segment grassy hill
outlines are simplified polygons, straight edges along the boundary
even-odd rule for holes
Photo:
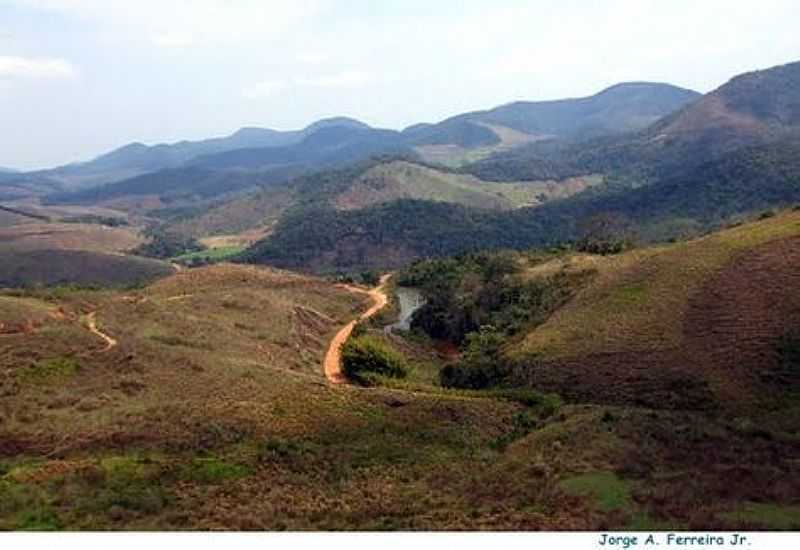
[[[581,191],[598,182],[598,178],[589,177],[562,182],[547,181],[509,182],[485,182],[473,176],[460,174],[404,161],[396,161],[378,165],[368,170],[354,181],[351,186],[334,199],[334,207],[343,210],[354,210],[401,199],[413,199],[458,204],[478,209],[505,210],[528,206],[534,206],[553,199],[566,197]]]
[[[0,222],[0,287],[21,287],[63,285],[63,284],[125,286],[138,285],[172,273],[173,269],[166,263],[124,254],[146,241],[135,229],[127,226],[111,227],[94,223],[72,223],[44,222],[39,219],[23,218],[28,224],[12,218],[13,224],[4,226]]]
[[[517,360],[531,363],[530,382],[538,387],[550,387],[584,399],[617,402],[643,402],[655,407],[670,407],[674,400],[686,400],[684,407],[746,409],[750,407],[772,408],[790,395],[792,389],[779,381],[781,368],[780,342],[795,333],[800,325],[800,302],[793,289],[800,280],[800,212],[793,211],[682,243],[634,251],[596,261],[573,259],[574,264],[598,271],[596,281],[543,324],[510,346],[506,352]],[[570,269],[570,262],[558,261],[563,269]]]
[[[29,287],[66,285],[123,287],[140,285],[172,273],[173,269],[166,263],[144,258],[83,250],[11,250],[0,248],[0,287]]]
[[[318,279],[258,267],[224,264],[179,272],[146,287],[128,291],[48,290],[0,293],[0,412],[0,526],[7,529],[642,529],[785,529],[800,526],[796,502],[800,484],[793,473],[799,455],[797,418],[784,408],[734,396],[748,410],[724,407],[712,413],[684,406],[685,401],[642,403],[656,380],[671,381],[669,369],[633,369],[587,396],[574,376],[560,385],[570,403],[522,386],[476,390],[444,389],[436,383],[437,356],[423,337],[402,337],[367,328],[375,339],[397,349],[408,361],[408,379],[380,381],[370,389],[326,384],[320,363],[332,334],[366,308],[361,295]],[[722,308],[737,306],[757,286],[788,310],[795,267],[800,221],[796,212],[786,214],[678,246],[591,259],[531,253],[511,272],[507,261],[486,256],[464,280],[467,293],[494,284],[492,295],[512,300],[516,294],[503,291],[509,276],[533,283],[567,269],[578,273],[592,266],[598,272],[578,282],[577,294],[534,331],[521,324],[523,338],[508,341],[508,349],[530,359],[528,340],[577,307],[597,319],[610,311],[599,307],[606,293],[623,295],[626,316],[642,321],[629,303],[641,303],[647,319],[675,320],[685,279],[698,280],[689,289],[722,282],[698,298]],[[706,370],[719,388],[740,388],[744,365]],[[671,290],[677,298],[654,310],[649,289],[627,269]],[[747,305],[753,342],[779,331]],[[547,303],[528,290],[526,306],[534,311]],[[626,386],[639,380],[643,391],[624,400]],[[730,276],[743,273],[750,285],[744,293]],[[744,252],[753,255],[757,268],[740,269]],[[523,361],[519,366],[537,373],[549,364]],[[734,322],[726,341],[736,343],[743,333]],[[699,304],[689,318],[708,310],[707,323],[721,318]],[[646,320],[640,333],[630,326],[630,339],[650,333]],[[657,260],[666,271],[662,277],[645,262]],[[716,340],[722,333],[697,331],[696,336]],[[542,388],[554,387],[556,378],[543,378]],[[585,364],[581,376],[591,375],[593,364]],[[780,387],[768,395],[790,397]],[[681,396],[686,386],[667,386]],[[115,344],[88,329],[92,325]]]
[[[468,147],[479,145],[492,145],[500,142],[500,137],[486,125],[494,125],[531,135],[555,137],[565,139],[596,137],[600,135],[629,132],[642,129],[699,97],[699,93],[665,84],[649,83],[620,83],[590,97],[536,102],[515,102],[489,110],[462,114],[434,125],[420,125],[409,128],[405,132],[416,145],[451,144]]]

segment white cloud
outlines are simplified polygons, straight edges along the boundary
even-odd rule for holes
[[[305,86],[328,88],[338,88],[355,87],[367,84],[370,80],[369,74],[359,71],[345,71],[339,73],[308,78],[301,78],[297,80],[298,84]]]
[[[5,78],[32,78],[37,79],[60,78],[68,78],[74,76],[75,70],[71,64],[65,60],[54,58],[30,58],[7,56],[0,56],[0,79]]]
[[[248,99],[261,99],[272,96],[281,92],[286,89],[287,85],[286,81],[281,81],[263,81],[253,85],[243,90],[242,95]]]

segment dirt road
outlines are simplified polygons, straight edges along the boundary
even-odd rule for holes
[[[333,338],[326,353],[323,365],[324,372],[326,377],[331,383],[338,384],[342,383],[346,381],[341,369],[341,346],[346,342],[353,330],[357,322],[363,320],[370,318],[388,304],[388,298],[384,290],[384,286],[391,276],[389,273],[381,277],[378,286],[370,290],[366,290],[356,287],[348,285],[341,286],[352,292],[364,293],[369,295],[373,301],[373,305],[362,314],[357,320],[353,320],[342,328]]]
[[[117,345],[117,340],[99,330],[97,327],[96,318],[96,312],[92,312],[87,315],[87,329],[92,333],[104,340],[107,346],[102,350],[103,352],[108,351]]]

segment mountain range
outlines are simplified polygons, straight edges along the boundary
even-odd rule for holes
[[[359,121],[345,117],[322,119],[298,131],[279,131],[263,128],[244,128],[227,137],[149,146],[139,143],[132,143],[88,161],[35,172],[30,175],[58,183],[66,191],[78,190],[131,178],[165,169],[172,169],[195,164],[218,169],[260,169],[266,166],[297,164],[319,167],[336,162],[347,162],[375,153],[435,145],[466,147],[497,146],[515,139],[525,141],[546,137],[566,139],[611,134],[638,129],[696,98],[700,94],[665,84],[623,83],[586,98],[538,102],[517,102],[486,111],[463,114],[435,124],[418,124],[401,131],[375,129]]]
[[[243,129],[226,138],[150,146],[131,144],[86,163],[26,174],[0,174],[0,197],[15,198],[28,192],[51,204],[109,207],[158,220],[159,230],[208,239],[225,230],[266,232],[266,237],[241,258],[296,268],[328,269],[393,266],[414,257],[452,253],[477,248],[537,246],[576,238],[585,218],[611,212],[633,225],[638,238],[649,240],[705,231],[731,217],[800,200],[797,179],[800,114],[800,62],[786,65],[740,75],[706,95],[667,84],[636,82],[615,85],[591,97],[539,102],[516,102],[485,111],[466,113],[435,124],[417,124],[400,131],[374,128],[351,118],[327,118],[298,131],[285,132],[256,128]]]
[[[527,181],[549,179],[560,181],[587,174],[601,175],[606,183],[562,199],[503,213],[480,212],[458,204],[434,205],[428,202],[399,202],[368,207],[361,211],[339,212],[324,207],[286,217],[269,237],[247,252],[247,260],[295,267],[346,268],[366,262],[372,267],[401,264],[412,258],[461,252],[482,248],[521,248],[546,245],[579,238],[583,219],[610,214],[622,220],[639,240],[665,239],[701,233],[739,215],[800,203],[800,142],[797,138],[800,109],[800,62],[736,77],[713,92],[699,98],[641,130],[582,141],[550,140],[506,151],[463,168],[487,181]]]

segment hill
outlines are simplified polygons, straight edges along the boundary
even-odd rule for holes
[[[133,178],[80,191],[53,193],[45,197],[48,204],[104,204],[147,212],[160,209],[184,209],[188,207],[208,206],[208,201],[221,199],[260,188],[283,183],[289,179],[306,173],[362,161],[375,154],[405,151],[395,132],[365,128],[352,124],[341,126],[336,118],[332,123],[319,124],[311,135],[298,144],[282,147],[238,149],[224,153],[197,157],[187,166],[144,174]]]
[[[636,171],[645,177],[654,178],[660,177],[675,169],[681,169],[707,162],[738,149],[796,139],[800,133],[800,93],[797,88],[800,81],[800,62],[797,62],[737,76],[719,88],[656,123],[637,135],[608,140],[564,150],[562,158],[568,158],[587,169],[606,171],[610,170]]]
[[[193,165],[205,168],[220,170],[229,169],[245,169],[249,170],[293,166],[308,168],[319,168],[360,161],[377,154],[399,153],[406,149],[397,132],[350,125],[332,125],[319,128],[295,145],[283,147],[238,149],[233,151],[201,157],[193,161]]]
[[[758,382],[775,389],[760,401],[728,391],[750,377],[748,364],[686,372],[735,398],[719,410],[698,410],[686,396],[708,396],[702,386],[690,392],[671,369],[634,368],[587,396],[579,379],[560,380],[528,350],[528,340],[564,315],[614,315],[604,302],[620,294],[627,332],[590,325],[625,346],[641,341],[668,342],[686,294],[676,291],[662,304],[661,285],[700,290],[697,300],[718,297],[715,308],[693,307],[688,319],[713,323],[712,331],[694,334],[712,342],[725,335],[722,358],[743,350],[758,353],[787,323],[798,262],[774,262],[775,257],[793,258],[800,229],[798,213],[789,213],[698,241],[610,257],[559,256],[535,251],[514,257],[487,255],[448,260],[447,281],[460,281],[459,307],[476,316],[493,307],[525,337],[506,341],[504,348],[521,356],[514,386],[466,390],[441,387],[436,371],[444,360],[428,350],[425,337],[386,334],[381,326],[360,328],[376,346],[392,346],[407,372],[405,379],[371,378],[373,388],[326,384],[321,363],[331,336],[366,309],[362,293],[315,278],[250,266],[225,265],[185,270],[144,287],[125,291],[64,289],[0,292],[0,367],[3,371],[0,434],[0,527],[7,529],[466,529],[695,529],[791,529],[800,525],[796,507],[797,415],[782,400],[766,406],[767,397],[789,398],[780,370]],[[757,286],[784,308],[766,323],[751,301],[727,301],[727,295],[743,298]],[[524,385],[534,380],[562,387],[570,402]],[[470,365],[485,365],[480,344],[472,340],[461,358]],[[614,346],[574,333],[578,357],[597,346]],[[565,270],[577,276],[567,284],[549,282]],[[747,316],[727,316],[740,303],[747,306]],[[739,270],[752,253],[757,268]],[[637,401],[654,389],[652,406]],[[471,301],[480,294],[494,297],[494,302]],[[663,391],[683,399],[657,400]],[[666,271],[654,271],[648,261],[657,261]],[[579,275],[593,264],[597,272]]]
[[[602,135],[628,132],[644,129],[663,117],[672,113],[699,98],[699,93],[667,84],[639,82],[633,82],[614,85],[592,96],[582,98],[535,102],[515,102],[486,111],[481,111],[459,115],[432,126],[410,129],[406,131],[415,137],[415,142],[421,144],[443,143],[442,139],[448,130],[453,131],[469,123],[480,128],[478,124],[502,126],[527,134],[565,139],[585,139]],[[482,144],[489,145],[497,142],[497,135],[493,141],[485,131],[482,137],[464,141],[443,141],[460,145]]]
[[[184,207],[225,196],[248,191],[275,179],[285,178],[284,173],[277,171],[271,174],[255,172],[222,172],[196,167],[188,167],[165,170],[146,174],[118,182],[79,191],[55,193],[46,196],[45,203],[49,205],[103,205],[115,207],[125,210],[137,210],[146,212],[170,207],[177,208]]]
[[[61,184],[53,180],[38,176],[26,174],[0,172],[0,200],[5,201],[15,200],[35,196],[40,196],[46,194],[60,191],[62,189]]]
[[[781,342],[795,335],[800,319],[800,303],[792,290],[800,281],[800,211],[790,211],[756,223],[748,224],[683,243],[629,252],[617,257],[602,258],[591,261],[580,256],[556,260],[553,269],[589,268],[597,271],[595,281],[541,325],[509,345],[505,352],[523,364],[521,376],[539,388],[549,388],[582,400],[623,403],[643,403],[653,407],[749,410],[766,410],[781,403],[791,403],[791,386],[783,376],[794,376],[781,365]]]
[[[259,128],[243,128],[227,137],[149,146],[141,143],[131,143],[89,161],[30,173],[31,177],[52,182],[69,192],[134,178],[143,174],[195,165],[214,169],[245,168],[249,169],[302,164],[317,167],[362,159],[374,154],[407,151],[414,148],[429,160],[449,164],[482,158],[496,151],[512,148],[544,138],[572,140],[636,130],[694,100],[697,93],[665,84],[623,83],[586,98],[539,102],[517,102],[486,111],[463,114],[435,124],[417,124],[401,132],[371,129],[368,125],[347,117],[335,117],[318,121],[301,130],[281,131]]]
[[[87,162],[73,164],[33,173],[37,176],[59,182],[68,190],[76,190],[133,178],[142,174],[180,167],[198,157],[238,149],[276,147],[286,146],[301,142],[304,138],[321,129],[332,127],[367,128],[364,123],[345,117],[336,117],[315,122],[301,130],[285,131],[251,127],[242,128],[229,136],[198,141],[183,141],[171,144],[161,144],[150,146],[139,143],[132,143],[121,147]]]
[[[591,176],[555,181],[485,182],[475,177],[402,159],[387,158],[370,161],[342,169],[321,172],[298,178],[284,187],[290,195],[277,195],[279,188],[257,195],[257,203],[271,195],[275,201],[263,205],[270,221],[270,233],[242,255],[242,260],[287,268],[331,271],[370,268],[396,267],[414,258],[496,246],[530,246],[534,239],[549,239],[541,224],[546,223],[530,213],[545,206],[602,186],[603,177]],[[243,213],[242,220],[258,220],[257,212],[251,211],[247,199],[216,208],[195,219],[210,221],[221,213],[232,214],[231,207]],[[187,219],[172,227],[181,230],[198,227]],[[265,209],[279,204],[279,209]]]
[[[125,287],[140,285],[172,273],[173,269],[168,264],[150,259],[82,250],[53,250],[35,249],[22,251],[0,248],[0,287],[27,287],[67,285]]]

